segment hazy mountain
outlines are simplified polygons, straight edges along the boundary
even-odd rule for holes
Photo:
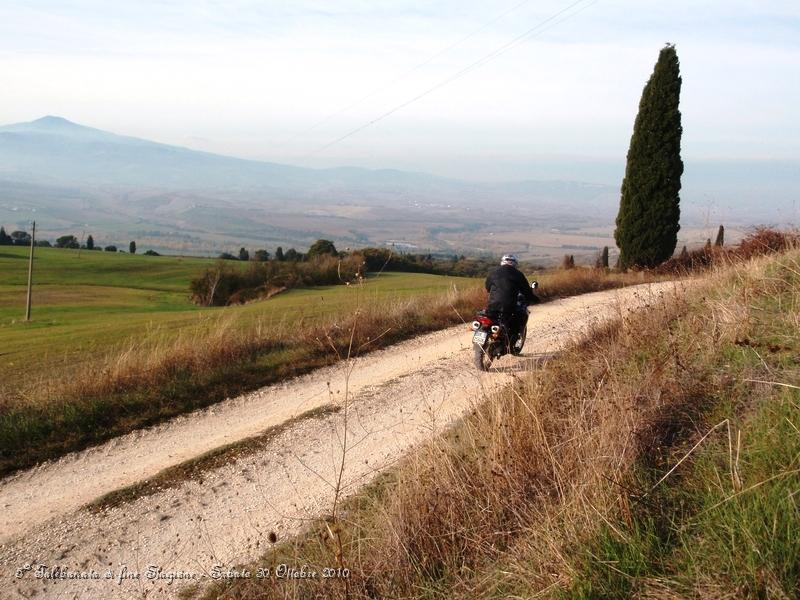
[[[350,167],[330,169],[313,169],[227,157],[115,134],[77,124],[59,117],[48,116],[31,122],[0,127],[0,179],[57,185],[140,187],[179,190],[281,190],[300,193],[303,197],[323,195],[347,195],[368,191],[395,194],[424,192],[425,196],[432,198],[457,191],[463,193],[502,188],[506,184],[474,184],[425,174],[392,170],[373,170]],[[571,197],[586,197],[589,187],[561,182],[524,182],[513,184],[508,190],[516,196],[537,193],[560,198],[566,193]]]
[[[76,124],[59,117],[48,116],[32,122],[0,127],[0,177],[42,183],[94,185],[139,186],[188,189],[197,189],[227,186],[260,186],[283,185],[307,181],[316,172],[295,167],[230,158],[115,134]]]

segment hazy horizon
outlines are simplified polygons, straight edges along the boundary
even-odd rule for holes
[[[343,0],[335,5],[309,0],[294,3],[208,2],[144,2],[129,6],[111,6],[92,0],[63,5],[44,0],[6,3],[0,10],[0,59],[11,93],[0,99],[0,122],[31,121],[48,113],[112,132],[231,156],[310,167],[353,166],[410,170],[470,180],[539,179],[548,166],[556,179],[571,165],[609,165],[606,174],[622,169],[642,88],[665,41],[676,44],[682,67],[683,156],[690,161],[796,161],[800,156],[797,119],[792,115],[800,100],[800,83],[793,75],[800,60],[800,7],[791,2],[710,2],[647,6],[629,1],[506,1],[488,7],[476,1],[438,3]],[[328,144],[448,79],[569,6],[545,31],[322,152]],[[597,180],[577,173],[572,180]]]

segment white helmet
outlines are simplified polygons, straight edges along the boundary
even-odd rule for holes
[[[507,254],[502,257],[500,264],[502,266],[511,266],[516,267],[518,264],[518,260],[516,256],[512,254]]]

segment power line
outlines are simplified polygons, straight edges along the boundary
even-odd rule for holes
[[[378,94],[392,88],[398,83],[469,40],[505,17],[531,2],[531,0],[523,0],[510,8],[460,39],[404,72],[384,85],[378,86],[366,95],[318,121],[306,129],[295,134],[279,143],[279,145],[283,145],[313,131],[338,116],[347,112]]]
[[[575,16],[599,1],[593,0],[579,9],[566,15],[569,11],[587,0],[577,0],[568,6],[547,18],[514,39],[457,72],[453,75],[363,124],[306,155],[306,158],[320,153],[341,142],[386,118],[476,69],[495,59],[524,41],[537,37],[546,31]],[[557,19],[563,15],[563,19]]]

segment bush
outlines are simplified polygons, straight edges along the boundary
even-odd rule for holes
[[[741,259],[748,259],[755,256],[777,253],[785,250],[796,245],[800,242],[800,235],[796,232],[781,231],[774,229],[764,227],[760,227],[755,229],[752,233],[745,237],[734,250],[737,257]]]
[[[117,247],[113,245],[108,245],[110,246],[107,246],[103,249],[107,252],[116,252],[118,251]]]
[[[739,260],[746,260],[758,256],[779,253],[797,245],[800,241],[800,236],[797,232],[787,231],[781,231],[764,227],[758,227],[744,238],[738,245],[733,247],[712,246],[709,239],[704,247],[690,251],[684,247],[679,255],[660,265],[654,272],[659,273],[684,273],[695,270],[702,270],[724,261]]]

